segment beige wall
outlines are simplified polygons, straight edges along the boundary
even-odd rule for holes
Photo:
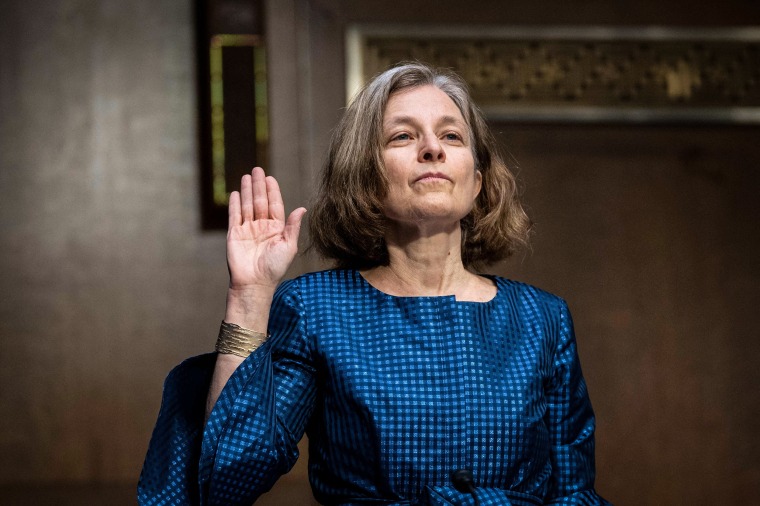
[[[169,368],[184,357],[210,350],[223,310],[226,276],[223,234],[199,230],[191,5],[188,0],[55,0],[7,0],[0,18],[0,391],[0,484],[27,482],[135,482],[158,407],[162,380]],[[528,200],[540,221],[533,254],[501,270],[563,294],[573,304],[586,369],[600,422],[600,488],[619,504],[684,504],[682,491],[697,487],[689,503],[699,504],[698,493],[730,505],[760,484],[758,456],[758,341],[748,300],[756,300],[758,236],[750,225],[757,221],[757,151],[747,131],[699,134],[622,131],[594,144],[607,129],[574,130],[531,127],[510,132],[504,139],[523,166]],[[342,29],[348,21],[576,24],[742,25],[760,23],[760,7],[752,1],[714,2],[695,9],[691,2],[619,2],[599,1],[500,2],[422,1],[392,8],[382,1],[280,0],[267,3],[271,90],[272,171],[281,179],[290,206],[307,203],[313,178],[344,97]],[[625,160],[652,145],[655,149],[641,157],[645,170],[636,178],[638,165]],[[292,272],[318,267],[314,259],[303,259]],[[294,483],[303,483],[304,467],[299,463]],[[730,490],[726,496],[708,494],[713,488]],[[702,147],[702,151],[674,150],[673,146]],[[633,148],[620,139],[642,137]],[[675,217],[660,225],[659,215]]]
[[[190,3],[183,1],[142,2],[73,1],[3,3],[0,107],[1,219],[0,271],[2,278],[0,379],[0,481],[133,480],[145,450],[147,432],[155,417],[161,382],[169,363],[208,349],[223,309],[225,275],[223,235],[199,232],[193,90],[194,86]]]

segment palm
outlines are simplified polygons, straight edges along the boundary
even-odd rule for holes
[[[238,288],[263,285],[274,286],[281,280],[297,253],[297,243],[301,220],[305,211],[302,207],[293,211],[286,221],[281,195],[277,182],[271,177],[265,177],[262,169],[255,168],[251,177],[245,176],[242,181],[240,194],[234,191],[230,198],[229,221],[227,240],[227,255],[231,286]]]
[[[246,222],[229,230],[227,243],[228,253],[228,260],[232,286],[244,286],[261,282],[277,283],[285,273],[295,254],[295,249],[283,238],[284,224],[276,220],[264,219]]]

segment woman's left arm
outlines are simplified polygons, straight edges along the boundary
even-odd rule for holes
[[[547,408],[545,419],[550,435],[552,474],[549,492],[546,498],[546,504],[559,505],[609,505],[607,501],[597,495],[594,488],[595,470],[594,445],[595,419],[580,365],[571,315],[566,303],[562,300],[559,310],[558,332],[559,336],[554,356],[552,377],[550,378],[546,394]]]

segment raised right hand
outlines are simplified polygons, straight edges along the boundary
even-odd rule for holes
[[[265,175],[264,170],[256,166],[250,175],[243,176],[240,192],[231,192],[229,206],[229,222],[227,238],[227,258],[230,277],[225,320],[257,332],[266,333],[268,328],[268,318],[274,292],[297,253],[297,243],[302,219],[306,210],[302,208],[295,209],[285,221],[284,207],[279,186],[273,177]],[[234,354],[219,353],[217,359],[207,398],[206,413],[208,417],[224,386],[244,358]]]
[[[285,274],[297,252],[297,243],[301,224],[306,208],[298,208],[291,212],[286,221],[283,201],[278,183],[273,176],[265,176],[263,168],[255,167],[250,175],[245,175],[242,179],[240,192],[231,192],[229,204],[229,222],[227,238],[227,259],[230,276],[230,291],[243,292],[267,289],[274,290]]]

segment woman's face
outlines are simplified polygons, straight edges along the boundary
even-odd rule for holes
[[[384,204],[384,211],[387,217],[397,223],[415,226],[434,225],[450,225],[457,223],[469,213],[480,190],[482,177],[475,167],[470,140],[470,131],[456,104],[443,91],[433,86],[427,85],[397,92],[390,96],[383,117],[383,156],[388,184],[388,192]]]

